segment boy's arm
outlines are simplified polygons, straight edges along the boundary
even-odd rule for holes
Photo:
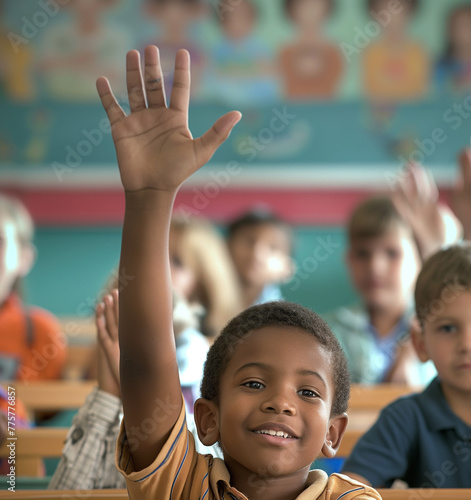
[[[176,56],[174,81],[169,108],[166,102],[157,47],[146,47],[144,80],[141,75],[139,53],[133,50],[127,54],[127,83],[131,114],[127,117],[117,102],[106,79],[100,78],[97,82],[97,89],[110,121],[126,202],[121,251],[120,272],[134,277],[120,292],[119,307],[120,378],[126,433],[137,438],[140,444],[132,449],[135,471],[151,464],[164,444],[181,411],[182,399],[179,382],[172,322],[172,301],[168,249],[169,228],[174,199],[180,185],[193,173],[208,161],[239,120],[241,114],[232,112],[222,117],[200,138],[194,140],[188,128],[188,112],[190,79],[188,51],[179,51]]]
[[[446,205],[440,203],[438,199],[438,190],[431,174],[420,165],[416,163],[410,163],[406,174],[397,185],[393,194],[392,199],[400,215],[410,224],[422,258],[424,260],[440,249],[444,245],[456,243],[462,236],[462,226],[460,222]]]
[[[471,148],[466,148],[460,153],[459,158],[461,173],[461,177],[458,185],[452,193],[452,206],[456,215],[463,225],[464,231],[464,238],[467,240],[471,240]]]

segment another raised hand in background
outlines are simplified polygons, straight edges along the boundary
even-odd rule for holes
[[[459,161],[461,173],[458,183],[452,193],[452,207],[456,215],[462,224],[464,232],[464,238],[467,240],[471,240],[471,148],[466,148],[459,154]]]
[[[95,321],[97,330],[98,346],[98,385],[100,389],[113,395],[120,398],[119,365],[118,323],[119,313],[118,290],[114,289],[111,293],[103,297],[103,301],[96,306]]]
[[[409,163],[407,171],[395,188],[392,198],[396,208],[400,214],[411,226],[422,258],[424,260],[445,245],[456,243],[462,237],[463,229],[461,223],[447,206],[439,202],[437,187],[431,173],[416,163]]]

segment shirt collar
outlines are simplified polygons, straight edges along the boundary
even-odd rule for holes
[[[218,492],[217,500],[227,500],[234,498],[238,500],[247,498],[245,496],[230,486],[230,474],[223,460],[214,457],[212,464],[212,469],[210,473],[210,486],[213,492]],[[317,498],[325,489],[327,484],[328,478],[327,474],[322,470],[318,470],[317,469],[309,472],[306,484],[306,490],[298,496],[298,500],[309,500],[313,498]],[[220,492],[228,493],[228,494],[232,493],[232,495],[219,496]]]
[[[471,440],[471,427],[464,422],[453,412],[445,398],[440,383],[439,377],[436,377],[423,392],[419,395],[417,400],[422,408],[425,419],[430,430],[435,431],[454,429],[457,435],[464,440]]]

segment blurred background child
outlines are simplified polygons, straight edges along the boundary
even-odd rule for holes
[[[389,0],[369,0],[367,4],[369,13],[374,17],[384,13],[389,16],[389,22],[383,24],[381,37],[374,39],[363,51],[363,64],[364,86],[367,97],[372,100],[397,101],[419,99],[425,97],[428,91],[431,71],[429,57],[422,43],[411,38],[409,31],[412,18],[420,6],[419,0],[398,0],[399,7],[392,12]]]
[[[226,0],[221,0],[218,4],[217,18],[221,32],[221,37],[211,50],[210,57],[212,64],[211,70],[205,83],[206,91],[212,98],[226,102],[236,102],[240,105],[271,102],[277,98],[278,88],[275,78],[274,59],[273,49],[257,34],[257,24],[260,15],[259,8],[252,0],[243,0],[231,3]]]
[[[446,30],[446,45],[444,53],[436,65],[435,72],[435,79],[438,90],[442,93],[446,92],[457,93],[464,93],[471,90],[471,5],[467,3],[454,8],[449,15]]]
[[[208,220],[194,218],[185,218],[176,216],[172,220],[170,231],[170,259],[173,287],[191,307],[198,312],[200,317],[199,330],[205,335],[211,338],[215,338],[231,317],[242,310],[242,302],[240,288],[235,269],[223,238]]]
[[[447,209],[437,203],[436,187],[430,177],[419,166],[411,166],[405,181],[406,186],[399,188],[393,196],[377,196],[366,200],[356,207],[349,220],[347,228],[348,238],[347,265],[353,285],[361,299],[361,304],[341,308],[324,316],[346,350],[353,383],[373,384],[384,382],[408,383],[412,385],[424,385],[436,372],[430,364],[422,365],[415,354],[409,336],[413,311],[413,292],[417,276],[421,268],[423,258],[428,256],[446,243],[452,243],[461,237],[460,223],[452,217]],[[446,224],[454,225],[455,230],[447,231]]]
[[[293,272],[294,266],[291,256],[293,244],[293,236],[290,227],[275,215],[267,210],[259,209],[244,214],[230,223],[228,229],[228,247],[238,273],[243,293],[243,301],[244,307],[274,300],[281,300],[282,296],[279,284],[289,279]]]
[[[192,95],[197,98],[200,90],[200,83],[206,64],[206,58],[197,41],[192,35],[191,30],[197,20],[205,14],[205,3],[201,0],[144,0],[143,4],[145,16],[154,23],[157,33],[152,42],[159,47],[166,89],[172,89],[175,53],[182,47],[189,51],[191,56],[192,72]]]
[[[330,0],[321,0],[314,2],[307,0],[284,0],[285,12],[296,28],[297,38],[294,42],[282,48],[280,55],[280,76],[283,82],[283,95],[289,99],[324,99],[334,97],[337,92],[343,72],[344,61],[340,50],[337,45],[328,39],[325,34],[325,26],[334,8],[334,2]]]
[[[66,347],[59,323],[53,315],[43,309],[27,306],[21,301],[21,279],[28,274],[34,264],[36,253],[33,243],[34,223],[25,207],[16,199],[0,193],[0,380],[29,380],[55,379],[60,377],[66,359]]]

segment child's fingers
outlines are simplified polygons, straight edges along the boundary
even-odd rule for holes
[[[157,47],[153,46],[148,46],[145,50],[145,75],[144,77],[147,100],[149,108],[156,108],[166,106],[166,99],[164,81],[160,61],[160,56]]]
[[[116,325],[119,325],[119,294],[118,289],[113,289],[111,293],[112,297],[113,297],[114,309],[114,314]]]
[[[438,189],[436,185],[432,175],[430,171],[418,164],[413,164],[411,172],[414,179],[417,201],[421,201],[423,203],[428,203],[432,202],[435,203],[438,197]]]
[[[104,298],[105,307],[104,316],[106,324],[106,329],[111,340],[116,341],[118,338],[118,325],[115,317],[114,302],[112,295],[106,295]]]
[[[111,125],[124,118],[126,115],[113,94],[111,88],[109,81],[105,78],[102,77],[97,80],[96,84],[97,90],[104,108],[110,121]]]
[[[231,111],[217,120],[214,124],[211,129],[198,139],[195,140],[195,145],[198,163],[203,164],[207,163],[213,155],[216,150],[229,136],[233,128],[240,120],[242,116],[240,112],[236,111]]]
[[[175,67],[173,84],[170,102],[170,108],[180,111],[187,112],[189,106],[190,92],[190,57],[188,51],[184,50],[179,50],[175,59]]]
[[[128,52],[126,58],[126,76],[128,95],[131,112],[136,112],[146,108],[146,104],[144,94],[141,70],[140,61],[140,55],[138,51],[134,50]]]

